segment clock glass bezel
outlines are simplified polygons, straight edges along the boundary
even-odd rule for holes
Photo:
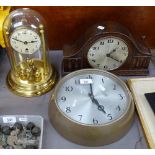
[[[128,56],[126,60],[121,66],[116,69],[112,70],[108,70],[111,72],[117,73],[117,70],[122,70],[126,68],[131,63],[132,59],[133,56],[135,51],[133,46],[133,42],[128,38],[129,37],[123,34],[124,33],[106,32],[108,33],[98,34],[90,38],[85,44],[84,48],[81,50],[83,50],[82,55],[83,68],[88,68],[88,67],[92,68],[92,67],[89,63],[87,58],[88,52],[92,45],[96,42],[98,42],[96,41],[101,39],[99,38],[111,37],[115,37],[120,39],[124,41],[122,42],[125,42],[128,48]],[[96,68],[94,69],[99,69],[97,68]]]
[[[123,81],[121,80],[116,76],[108,72],[103,70],[93,69],[84,69],[82,70],[76,71],[66,76],[62,79],[61,79],[55,88],[54,95],[54,101],[56,105],[56,106],[59,110],[59,111],[64,117],[77,124],[83,125],[86,126],[104,126],[109,125],[115,122],[117,122],[123,118],[127,113],[129,110],[131,106],[131,101],[132,101],[130,92],[129,91],[127,87]],[[96,125],[84,123],[77,121],[74,119],[73,119],[67,115],[66,114],[59,106],[58,99],[57,100],[59,90],[60,90],[64,83],[69,80],[78,75],[85,75],[88,74],[96,74],[100,75],[105,76],[113,80],[119,84],[122,88],[126,96],[127,104],[126,102],[127,106],[126,108],[120,116],[119,118],[114,118],[112,121],[105,123],[96,124]]]
[[[94,43],[92,43],[88,50],[87,55],[88,62],[90,66],[97,69],[101,69],[109,71],[115,70],[121,67],[126,61],[128,57],[129,53],[129,48],[127,43],[122,38],[114,36],[108,35],[110,36],[100,37],[100,38],[95,40]],[[94,45],[103,40],[107,41],[108,40],[112,40],[113,39],[123,42],[127,48],[126,52],[127,50],[127,55],[125,57],[123,62],[121,62],[121,64],[114,67],[114,66],[111,68],[107,69],[102,67],[97,67],[99,66],[93,65],[93,62],[92,64],[91,60],[89,56],[91,50],[89,49],[93,48]]]

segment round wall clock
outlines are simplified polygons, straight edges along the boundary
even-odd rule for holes
[[[124,82],[114,75],[106,71],[95,69],[85,69],[73,72],[64,77],[58,84],[55,89],[51,98],[49,109],[49,115],[51,122],[58,132],[63,136],[71,141],[82,145],[95,146],[108,144],[113,142],[119,139],[127,132],[131,125],[133,118],[134,110],[134,106],[131,95],[127,87]]]
[[[15,10],[8,15],[5,20],[3,26],[3,32],[6,45],[7,51],[11,66],[11,69],[7,77],[7,85],[10,90],[14,93],[18,95],[28,97],[41,95],[47,92],[52,89],[52,88],[56,82],[57,78],[56,73],[52,65],[48,61],[47,56],[48,58],[48,46],[46,37],[46,33],[45,22],[41,15],[37,12],[33,10],[26,8],[22,8],[24,9],[19,9]]]
[[[119,24],[115,22],[103,22],[105,23],[97,24],[91,27],[72,45],[68,45],[64,46],[64,54],[66,54],[63,61],[63,68],[64,74],[78,69],[85,68],[91,68],[100,69],[112,72],[119,75],[143,75],[148,74],[148,67],[150,60],[151,56],[149,48],[145,47],[144,44],[140,43],[136,40],[135,40],[131,34],[126,28]]]

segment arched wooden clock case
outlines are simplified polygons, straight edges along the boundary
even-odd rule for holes
[[[87,54],[90,48],[94,43],[103,38],[108,37],[113,37],[118,38],[122,40],[127,44],[128,48],[128,56],[125,62],[119,68],[109,71],[118,75],[147,75],[149,72],[148,67],[150,62],[151,56],[150,50],[141,42],[134,39],[130,32],[123,26],[115,22],[106,22],[98,24],[94,25],[87,30],[73,45],[65,45],[63,49],[64,52],[66,56],[64,56],[63,63],[63,74],[66,74],[73,71],[84,68],[92,68],[89,63],[87,59]]]

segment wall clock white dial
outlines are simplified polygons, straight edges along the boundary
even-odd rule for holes
[[[128,107],[127,99],[127,95],[124,91],[122,87],[117,83],[111,79],[107,77],[101,75],[91,74],[86,74],[82,75],[79,75],[70,79],[63,84],[60,89],[58,94],[57,99],[58,106],[63,113],[69,118],[80,123],[88,124],[93,125],[99,124],[108,123],[120,117]],[[80,85],[80,80],[84,80],[87,81],[87,78],[92,80],[92,83],[88,84],[85,84],[81,83]]]
[[[128,47],[126,43],[121,39],[116,37],[104,37],[106,38],[101,38],[94,43],[90,48],[88,52],[87,57],[89,63],[93,68],[97,68],[107,70],[113,70],[119,68],[126,60],[128,56]]]
[[[18,52],[24,54],[32,54],[38,50],[39,50],[40,46],[41,46],[41,42],[40,37],[35,31],[29,29],[23,28],[24,29],[19,29],[13,32],[10,38],[10,43],[13,49]]]

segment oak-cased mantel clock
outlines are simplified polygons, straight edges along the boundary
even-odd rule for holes
[[[42,16],[37,12],[33,10],[26,8],[22,8],[24,9],[19,9],[15,10],[8,15],[5,20],[3,26],[3,32],[6,45],[7,51],[11,66],[11,69],[7,77],[7,85],[10,90],[16,94],[22,96],[28,97],[41,95],[52,89],[56,81],[56,73],[53,67],[48,60],[48,45],[47,43],[45,22]]]
[[[87,30],[73,45],[65,45],[63,49],[65,54],[63,62],[63,70],[64,74],[68,73],[75,70],[83,68],[90,68],[101,69],[112,72],[118,75],[145,75],[149,73],[148,68],[151,56],[150,51],[146,46],[139,41],[137,41],[125,27],[115,22],[110,21],[94,25]]]

